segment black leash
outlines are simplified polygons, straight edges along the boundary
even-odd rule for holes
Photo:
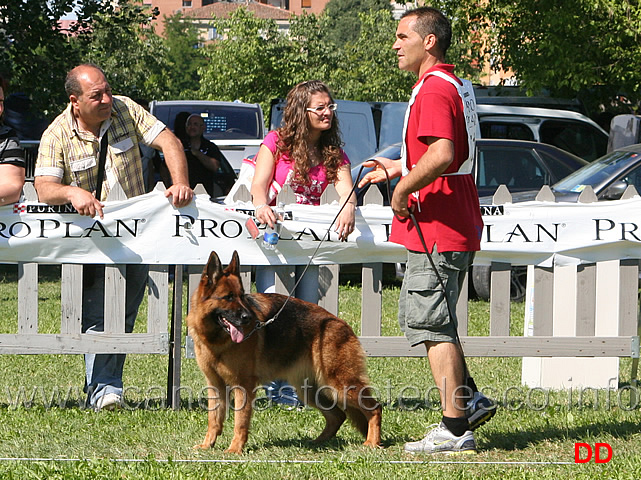
[[[430,252],[427,246],[421,230],[415,217],[413,210],[409,210],[409,216],[418,234],[422,246],[427,256],[431,266],[438,280],[440,286],[443,291],[446,304],[451,321],[458,327],[458,322],[454,322],[455,316],[453,308],[450,302],[444,282],[442,277],[437,269]],[[478,391],[475,383],[469,372],[461,342],[458,332],[458,328],[455,328],[456,341],[460,349],[463,361],[466,379],[466,385],[470,387],[474,392]],[[381,166],[386,176],[386,183],[387,197],[390,204],[392,199],[390,187],[390,179],[386,168],[381,162],[375,159],[369,159]],[[357,185],[364,167],[362,165],[353,188]],[[402,221],[404,219],[394,214],[397,219]]]
[[[295,283],[287,298],[281,307],[273,317],[264,322],[257,322],[253,330],[245,337],[243,341],[247,340],[253,334],[275,321],[293,296],[295,291],[325,239],[329,237],[332,227],[354,192],[357,186],[365,165],[361,165],[355,182],[345,202],[341,207],[327,229],[327,233],[323,236],[310,258],[298,280]],[[451,321],[456,325],[454,312],[451,305],[443,279],[436,267],[425,241],[416,219],[412,210],[410,210],[410,218],[417,231],[420,241],[427,256],[431,266],[437,277],[439,284],[443,291],[446,304]],[[469,373],[457,327],[455,333],[457,343],[461,352],[465,371],[466,381],[466,385],[472,385],[472,390],[477,391],[474,381]],[[391,202],[390,180],[387,170],[381,162],[374,159],[369,159],[381,166],[386,176],[387,199]],[[397,219],[401,220],[402,218],[395,215]]]

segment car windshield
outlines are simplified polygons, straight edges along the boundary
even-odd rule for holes
[[[204,135],[208,140],[227,139],[260,139],[260,120],[257,109],[251,108],[238,108],[222,106],[209,107],[205,105],[193,105],[158,105],[154,112],[154,116],[170,127],[178,137],[184,136],[184,124],[187,118],[193,114],[200,115],[204,120],[206,129]]]
[[[609,179],[615,174],[625,169],[626,165],[637,160],[640,154],[638,152],[617,150],[576,171],[554,185],[552,189],[558,192],[564,192],[581,193],[588,185],[595,189],[601,184]]]

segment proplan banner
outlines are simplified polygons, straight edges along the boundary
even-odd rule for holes
[[[349,242],[339,242],[333,228],[327,240],[327,230],[339,208],[337,204],[319,207],[300,205],[285,206],[286,218],[276,252],[262,249],[261,239],[252,239],[245,224],[254,213],[252,204],[232,208],[210,202],[209,196],[196,196],[189,206],[179,209],[174,208],[159,190],[124,201],[105,202],[104,219],[82,216],[76,213],[71,206],[52,206],[31,202],[26,202],[0,208],[0,262],[87,263],[205,264],[211,251],[215,250],[224,262],[229,261],[234,250],[238,250],[242,264],[306,264],[313,254],[315,264],[405,261],[404,248],[386,241],[392,214],[389,207],[363,207],[357,214],[357,230]]]
[[[641,258],[641,196],[628,200],[608,201],[585,204],[573,203],[526,202],[501,206],[482,207],[484,226],[480,251],[475,259],[475,264],[486,264],[492,261],[520,264],[530,264],[542,266],[564,265],[620,259]]]
[[[204,264],[213,249],[226,263],[235,249],[239,252],[242,263],[248,265],[306,264],[312,255],[316,264],[347,263],[398,262],[406,260],[405,248],[387,241],[393,213],[389,207],[370,205],[357,209],[356,229],[347,242],[338,242],[333,226],[327,239],[328,228],[339,208],[337,204],[320,206],[288,205],[276,252],[263,249],[260,240],[251,239],[245,223],[254,213],[251,204],[230,207],[213,203],[205,196],[197,196],[189,206],[176,210],[161,192],[154,192],[125,201],[105,202],[104,219],[80,216],[69,206],[50,206],[28,201],[0,208],[0,262],[81,263]],[[482,235],[482,251],[477,253],[475,264],[485,264],[496,261],[518,264],[534,264],[546,266],[627,258],[641,258],[641,197],[628,200],[583,204],[562,204],[534,202],[483,208],[485,226]]]

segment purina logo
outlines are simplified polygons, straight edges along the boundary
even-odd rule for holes
[[[13,212],[14,214],[25,213],[26,209],[26,205],[17,203],[13,205]]]
[[[71,204],[59,205],[27,205],[18,203],[14,204],[13,213],[16,214],[24,213],[33,214],[74,214],[78,212]]]

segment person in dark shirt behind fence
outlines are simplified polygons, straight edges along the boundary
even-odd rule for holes
[[[211,197],[227,193],[222,191],[216,193],[215,188],[217,181],[216,175],[224,159],[222,153],[218,147],[203,136],[206,126],[203,118],[197,114],[192,114],[187,119],[185,123],[185,136],[181,139],[183,143],[188,164],[190,188],[194,188],[198,184],[202,184],[205,188]]]
[[[0,78],[0,205],[6,205],[12,203],[17,202],[20,198],[25,180],[25,169],[26,165],[23,150],[20,146],[16,132],[10,127],[3,123],[4,104],[5,96],[7,92],[7,83],[1,75]]]

